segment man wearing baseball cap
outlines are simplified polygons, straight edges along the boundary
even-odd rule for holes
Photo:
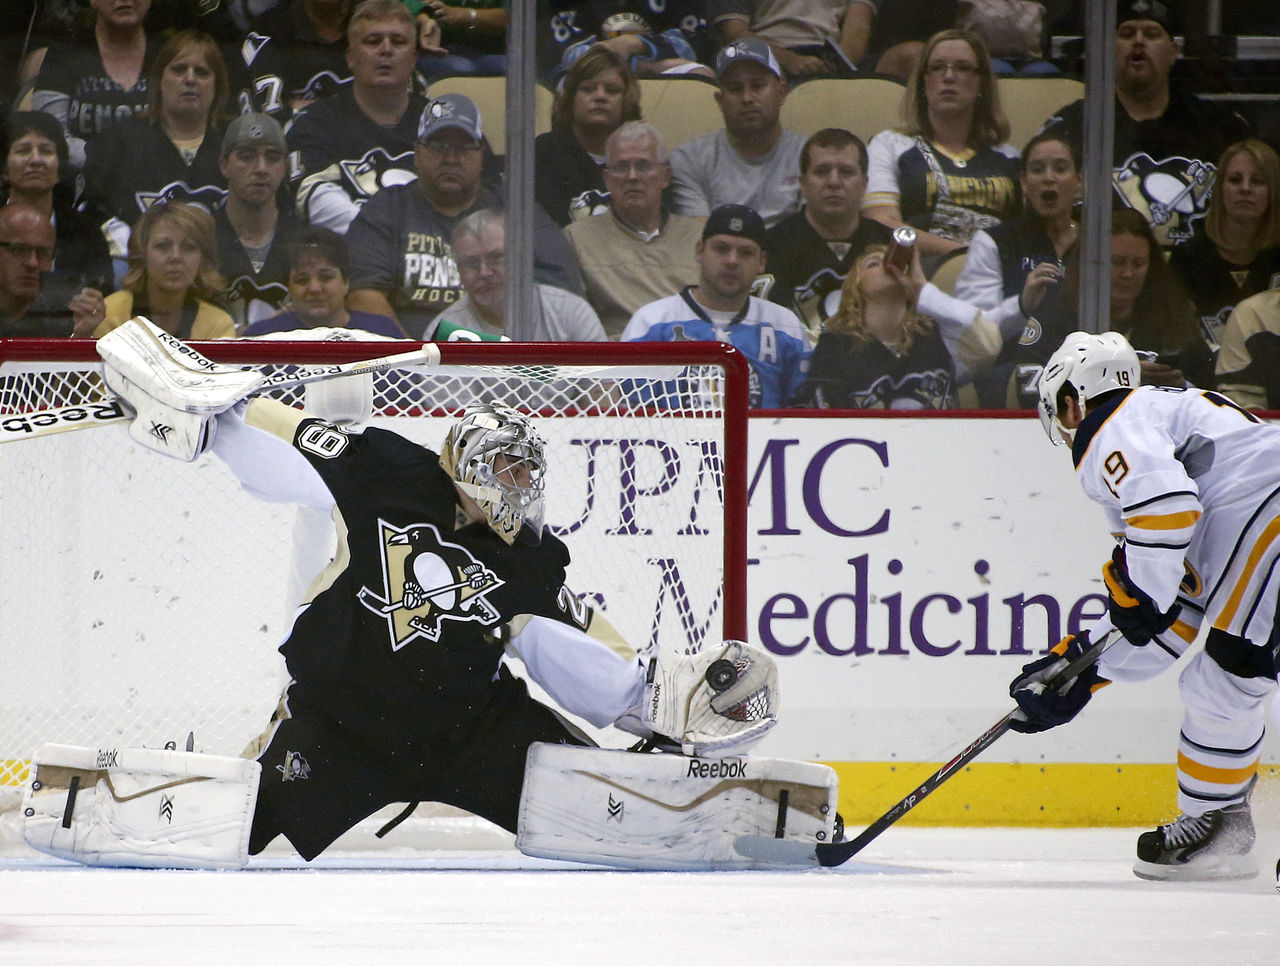
[[[710,212],[696,250],[700,281],[676,294],[647,304],[634,314],[623,333],[623,341],[722,341],[736,346],[751,363],[750,404],[753,408],[780,408],[789,404],[804,380],[811,348],[807,333],[795,314],[781,306],[750,296],[751,286],[765,268],[765,223],[758,213],[746,205],[726,204]]]
[[[235,321],[237,332],[243,332],[249,325],[281,310],[287,297],[289,269],[285,251],[297,228],[289,202],[280,211],[280,190],[287,173],[287,147],[281,126],[272,116],[259,113],[245,113],[231,122],[223,136],[219,165],[228,187],[224,202],[214,211],[220,270],[227,282],[221,300]]]
[[[1177,28],[1166,3],[1156,0],[1119,0],[1116,39],[1116,96],[1113,164],[1115,169],[1114,183],[1125,204],[1142,212],[1165,249],[1191,239],[1195,224],[1205,218],[1217,161],[1225,147],[1249,134],[1246,122],[1237,113],[1201,99],[1169,79],[1180,50],[1174,35]],[[1061,108],[1045,125],[1046,130],[1061,125],[1077,145],[1083,142],[1083,99]]]
[[[439,313],[462,297],[464,291],[450,240],[458,222],[479,208],[502,208],[501,195],[481,181],[486,149],[481,115],[473,101],[461,94],[446,94],[429,102],[419,118],[414,155],[415,181],[382,188],[362,208],[346,233],[351,265],[349,308],[395,318],[411,337],[420,338]],[[582,294],[578,266],[560,227],[541,209],[534,210],[534,280]]]
[[[724,129],[686,141],[671,153],[672,191],[676,213],[703,218],[720,205],[733,202],[753,207],[768,227],[799,208],[799,158],[805,138],[782,127],[779,113],[789,90],[770,45],[757,37],[748,37],[725,46],[717,55],[716,66],[719,88],[716,98],[724,120]]]

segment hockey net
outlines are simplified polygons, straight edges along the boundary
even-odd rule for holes
[[[247,496],[219,460],[207,454],[192,464],[177,463],[132,444],[121,421],[101,428],[36,436],[0,446],[0,822],[12,823],[32,751],[43,741],[104,747],[183,745],[193,732],[196,750],[237,756],[262,731],[288,678],[277,649],[310,578],[326,564],[335,544],[330,520],[292,506],[267,504]],[[609,619],[639,649],[662,643],[684,647],[744,634],[746,507],[746,363],[730,348],[710,342],[667,345],[452,343],[441,345],[443,363],[434,369],[394,370],[373,377],[373,423],[437,449],[449,425],[469,402],[494,401],[532,413],[548,444],[547,522],[573,552],[568,585]],[[0,426],[20,433],[41,423],[35,413],[56,407],[101,405],[103,395],[91,342],[0,340]],[[200,343],[199,349],[219,361],[268,367],[353,361],[411,347],[403,344],[244,342]],[[304,406],[305,386],[273,391],[283,402]]]

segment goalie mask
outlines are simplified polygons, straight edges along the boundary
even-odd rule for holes
[[[1039,415],[1043,427],[1054,446],[1073,440],[1075,431],[1062,424],[1059,409],[1059,396],[1064,386],[1071,385],[1075,391],[1082,416],[1086,410],[1087,401],[1111,390],[1136,388],[1140,382],[1140,365],[1136,352],[1121,334],[1110,332],[1095,335],[1080,331],[1069,334],[1046,364],[1039,379]]]
[[[540,539],[544,514],[545,443],[527,416],[508,408],[486,404],[470,407],[446,435],[439,464],[455,481],[461,490],[476,502],[492,529],[509,545],[523,532],[523,539],[535,543]]]

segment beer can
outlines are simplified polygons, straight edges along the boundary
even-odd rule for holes
[[[904,273],[909,273],[916,241],[916,232],[912,227],[904,225],[893,229],[891,243],[888,249],[885,260],[892,264]]]

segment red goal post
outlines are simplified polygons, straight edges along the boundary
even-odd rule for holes
[[[250,498],[215,456],[182,465],[134,445],[121,422],[99,428],[37,436],[0,445],[0,808],[13,805],[31,752],[42,741],[105,746],[160,746],[194,731],[198,750],[238,755],[265,725],[285,677],[277,648],[310,579],[335,548],[331,522]],[[531,412],[548,443],[548,523],[572,549],[569,587],[601,607],[632,645],[692,647],[718,637],[746,639],[747,361],[732,347],[717,343],[442,343],[439,367],[396,370],[373,376],[374,420],[433,448],[466,403],[487,399]],[[0,427],[22,434],[42,410],[104,403],[93,343],[85,340],[0,340]],[[270,367],[337,364],[388,355],[417,344],[386,342],[226,340],[193,345],[218,362]],[[306,389],[297,387],[271,391],[292,405],[304,405]]]

